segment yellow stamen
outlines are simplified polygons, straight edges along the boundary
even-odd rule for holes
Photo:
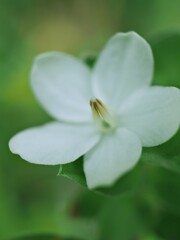
[[[108,114],[108,112],[107,108],[100,100],[96,98],[96,99],[90,101],[90,105],[92,109],[93,115],[96,119],[96,117],[103,119],[101,120],[105,120],[104,118],[105,114]]]
[[[98,125],[103,131],[105,130],[114,128],[115,124],[114,117],[110,112],[105,104],[100,100],[96,98],[91,100],[90,99],[90,104],[92,111],[94,119]]]

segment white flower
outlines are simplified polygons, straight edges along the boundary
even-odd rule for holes
[[[174,87],[170,87],[150,86],[153,73],[153,58],[151,49],[147,42],[133,32],[128,33],[119,33],[112,37],[100,55],[94,68],[92,71],[80,60],[67,54],[55,52],[42,54],[36,58],[32,69],[31,78],[31,86],[36,96],[41,104],[56,120],[48,124],[23,131],[12,138],[10,142],[10,148],[12,152],[18,154],[24,159],[32,163],[53,165],[58,164],[64,164],[72,162],[84,154],[84,171],[89,189],[101,186],[110,186],[121,176],[126,172],[133,168],[138,161],[141,155],[142,147],[152,147],[163,143],[168,140],[177,132],[180,122],[180,90]]]

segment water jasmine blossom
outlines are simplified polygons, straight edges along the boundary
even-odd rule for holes
[[[150,47],[147,42],[134,32],[127,33],[119,33],[112,37],[107,44],[97,60],[94,69],[90,70],[82,61],[71,56],[63,53],[54,52],[42,54],[35,59],[31,74],[31,85],[34,93],[41,104],[50,115],[54,117],[55,121],[39,127],[30,128],[15,135],[10,141],[9,145],[12,152],[18,154],[24,159],[32,163],[53,165],[71,163],[84,154],[84,171],[88,187],[93,188],[101,186],[111,186],[117,179],[136,165],[141,155],[142,147],[152,147],[163,143],[170,139],[178,130],[180,123],[180,90],[174,87],[170,87],[150,86],[153,74],[153,56]]]

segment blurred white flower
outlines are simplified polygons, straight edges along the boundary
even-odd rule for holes
[[[153,74],[153,58],[151,49],[147,42],[134,32],[127,33],[119,33],[111,38],[100,55],[92,71],[80,60],[67,54],[55,52],[42,54],[36,58],[32,69],[31,78],[31,82],[32,88],[38,100],[51,116],[57,120],[48,124],[23,131],[12,138],[9,145],[12,152],[18,154],[24,159],[32,163],[53,165],[71,163],[84,154],[84,170],[88,187],[93,188],[101,186],[110,186],[121,176],[126,172],[133,168],[140,158],[142,147],[152,147],[163,143],[168,140],[177,132],[180,122],[180,90],[174,87],[170,87],[150,86]]]

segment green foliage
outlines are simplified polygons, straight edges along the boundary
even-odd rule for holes
[[[12,240],[76,240],[74,239],[61,238],[61,237],[54,235],[49,236],[45,235],[38,235],[34,236],[28,236],[22,237],[11,239]]]
[[[33,235],[35,236],[31,235],[33,236],[28,236],[16,238],[10,239],[13,240],[80,240],[82,239],[68,238],[63,238],[59,236],[53,235]]]
[[[61,176],[69,178],[69,179],[78,183],[84,186],[86,186],[86,182],[82,164],[83,158],[80,158],[73,163],[74,164],[70,163],[65,165],[61,165],[59,171],[58,175],[60,176],[61,174]]]

